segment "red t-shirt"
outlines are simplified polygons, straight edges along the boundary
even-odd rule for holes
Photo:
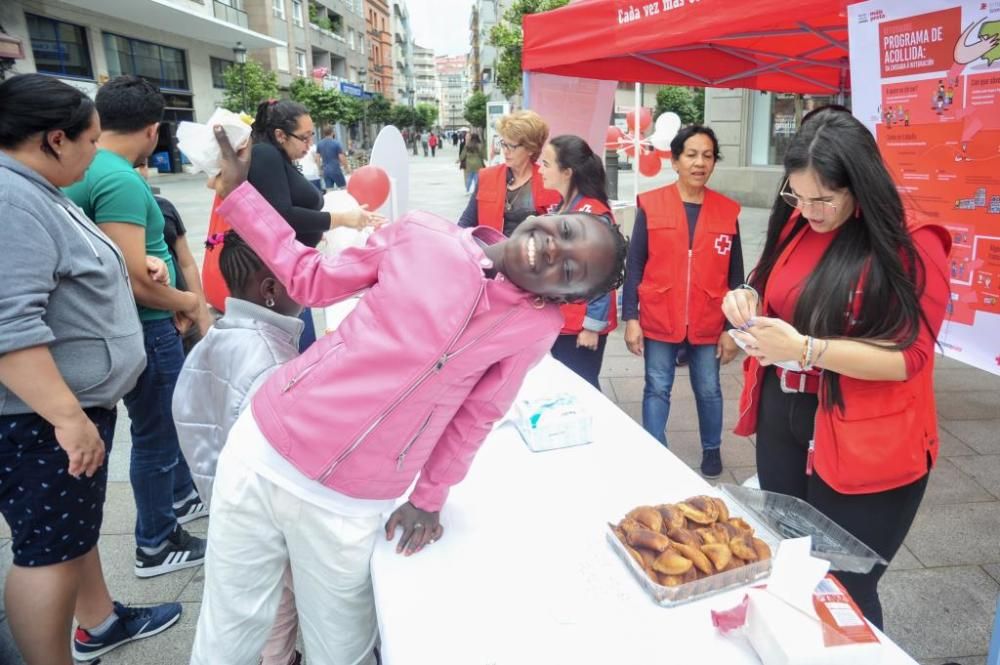
[[[920,299],[920,306],[931,327],[921,325],[919,334],[912,345],[903,351],[908,379],[923,367],[934,352],[935,339],[941,327],[950,293],[949,281],[945,271],[946,252],[934,230],[923,228],[915,231],[912,236],[916,250],[923,262],[925,275],[924,291]],[[767,286],[770,315],[791,323],[798,298],[808,278],[838,233],[817,233],[806,227],[802,238],[784,266],[779,270],[773,272]]]

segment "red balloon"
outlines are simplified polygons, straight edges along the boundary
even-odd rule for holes
[[[655,151],[658,156],[663,159],[672,159],[672,154],[671,150],[662,150],[656,149]]]
[[[629,158],[635,158],[635,137],[631,135],[625,134],[620,139],[620,149],[624,151]]]
[[[617,147],[622,135],[621,131],[617,126],[611,125],[607,127],[606,136],[606,147]]]
[[[390,191],[390,179],[384,170],[376,166],[368,165],[357,169],[352,173],[348,181],[347,188],[348,193],[356,199],[360,205],[368,204],[368,209],[372,211],[376,210],[383,205],[388,198]]]
[[[642,132],[646,130],[652,122],[652,115],[649,108],[641,107],[639,110],[639,131]],[[635,118],[636,114],[635,111],[627,113],[626,119],[627,125],[630,131],[635,132],[636,128]]]
[[[647,177],[652,177],[658,174],[661,169],[662,164],[660,156],[654,151],[644,152],[639,156],[639,170],[641,174]]]

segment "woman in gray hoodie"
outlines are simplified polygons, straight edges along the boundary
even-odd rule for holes
[[[92,101],[76,89],[45,75],[25,74],[0,83],[0,216],[6,232],[0,247],[0,270],[7,286],[0,291],[0,511],[11,529],[13,564],[6,581],[6,611],[13,636],[27,664],[71,665],[70,638],[74,611],[81,627],[75,634],[72,654],[88,661],[123,643],[159,632],[178,620],[181,608],[175,603],[149,608],[131,608],[112,602],[105,583],[97,548],[107,481],[107,458],[115,427],[117,401],[132,387],[145,365],[143,338],[123,259],[116,247],[59,189],[80,179],[95,155],[100,123]]]

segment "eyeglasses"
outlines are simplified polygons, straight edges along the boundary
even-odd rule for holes
[[[501,140],[499,144],[501,150],[506,151],[512,151],[522,147],[523,144],[519,143],[515,144],[505,142]]]
[[[310,144],[313,140],[313,135],[300,136],[293,133],[288,133],[287,136],[293,137],[297,139],[301,142],[305,144]]]
[[[835,216],[838,208],[832,202],[805,199],[791,192],[786,189],[788,184],[787,179],[780,192],[782,199],[790,206],[798,209],[803,213],[817,215],[821,216],[824,220],[830,217]]]

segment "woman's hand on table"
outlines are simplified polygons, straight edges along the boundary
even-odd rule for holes
[[[382,215],[369,211],[367,204],[365,204],[356,209],[342,212],[330,212],[331,228],[340,227],[352,228],[358,230],[362,230],[368,227],[378,228],[387,222]]]
[[[724,297],[722,305],[722,311],[731,324],[738,330],[746,330],[755,319],[758,308],[758,297],[756,292],[747,288],[739,288],[728,291]]]
[[[716,357],[720,360],[720,364],[724,365],[729,363],[737,356],[739,349],[737,344],[728,331],[723,331],[717,343],[717,348]]]
[[[402,534],[396,548],[396,552],[409,556],[418,552],[425,546],[439,540],[444,532],[439,520],[439,512],[432,512],[424,511],[416,507],[411,502],[406,502],[393,512],[386,524],[386,537],[389,542],[394,539],[397,528],[402,528]]]
[[[220,146],[220,162],[221,170],[214,180],[214,188],[218,196],[223,199],[238,187],[246,181],[249,170],[251,158],[251,147],[249,141],[237,151],[232,146],[223,128],[217,124],[214,129],[215,136]]]
[[[576,346],[579,348],[585,348],[593,351],[597,351],[599,340],[599,333],[587,330],[583,330],[577,335]]]
[[[81,409],[77,414],[70,418],[65,422],[53,423],[55,437],[58,443],[64,450],[69,458],[68,473],[76,478],[84,475],[90,478],[101,467],[105,458],[105,446],[95,425]]]
[[[805,336],[801,334],[790,324],[780,319],[768,317],[756,317],[748,330],[736,332],[746,344],[745,351],[749,355],[758,359],[762,365],[768,365],[780,362],[799,361],[802,356],[802,352],[805,342]]]
[[[629,351],[634,354],[641,357],[643,354],[643,333],[639,321],[635,319],[626,320],[626,326],[624,336],[625,342]]]

